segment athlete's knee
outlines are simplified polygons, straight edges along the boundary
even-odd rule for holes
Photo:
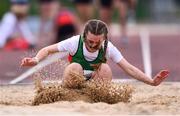
[[[106,77],[107,75],[108,78],[112,78],[112,71],[109,65],[104,63],[103,64],[102,63],[99,71],[99,73],[101,76],[105,76]]]
[[[112,72],[110,66],[108,64],[102,63],[100,69],[101,72]]]
[[[106,80],[108,82],[112,80],[112,73],[111,69],[108,64],[103,63],[103,65],[102,63],[98,71],[96,73],[95,71],[95,75],[94,78],[97,79],[103,79],[105,83]]]
[[[77,71],[80,72],[78,71],[83,71],[83,69],[81,65],[77,63],[73,63],[69,64],[66,68],[68,70]]]
[[[63,76],[63,81],[62,79],[63,83],[64,88],[65,87],[76,88],[80,83],[82,79],[75,78],[71,75],[74,73],[81,76],[83,75],[83,69],[81,65],[77,63],[72,63],[68,65],[65,70]]]
[[[76,73],[80,75],[83,75],[83,69],[81,65],[77,63],[72,63],[70,64],[65,68],[63,76],[65,78],[69,77],[72,72]]]

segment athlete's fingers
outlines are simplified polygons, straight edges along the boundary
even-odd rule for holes
[[[169,71],[167,70],[162,70],[160,73],[161,76],[163,77],[167,77],[169,75]]]
[[[168,77],[169,73],[169,71],[167,70],[162,70],[157,76],[157,78],[161,79],[162,80],[163,80]]]
[[[29,64],[32,58],[29,58],[27,57],[23,59],[21,63],[21,66],[25,66]]]
[[[154,81],[154,86],[156,86],[160,84],[164,79],[168,77],[169,73],[169,71],[167,70],[163,70],[159,72],[155,77],[153,81]]]

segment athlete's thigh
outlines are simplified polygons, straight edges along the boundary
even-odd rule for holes
[[[104,81],[111,81],[112,79],[112,73],[111,69],[108,64],[102,63],[104,64],[101,64],[100,68],[96,71],[94,73],[94,77],[92,77],[96,80],[97,78],[99,80],[100,79]]]

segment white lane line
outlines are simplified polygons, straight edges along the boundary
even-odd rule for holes
[[[31,68],[22,74],[18,77],[9,82],[9,84],[15,84],[25,79],[37,71],[46,66],[50,64],[51,64],[56,61],[60,58],[60,59],[66,56],[67,54],[68,53],[64,53],[60,52],[62,53],[58,53],[51,55],[53,56],[50,56],[41,62],[37,65]]]
[[[150,77],[152,77],[152,73],[151,58],[150,43],[150,36],[148,30],[144,28],[141,29],[139,34],[140,34],[141,45],[142,53],[143,61],[145,74]]]

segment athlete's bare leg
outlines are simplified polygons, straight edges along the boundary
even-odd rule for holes
[[[72,77],[71,72],[74,72],[78,74],[79,75],[83,76],[83,69],[81,65],[77,63],[73,63],[69,65],[68,65],[65,69],[63,77],[63,85],[67,87],[71,87],[73,88],[76,84],[77,86],[76,80],[72,80]],[[112,72],[108,64],[103,64],[105,63],[101,64],[100,68],[92,74],[92,78],[96,81],[111,82],[112,78]]]
[[[103,65],[102,63],[100,67],[95,73],[94,71],[93,78],[94,80],[106,82],[111,82],[112,78],[112,73],[111,69],[108,64],[103,63]]]
[[[63,76],[63,85],[67,87],[72,87],[72,88],[77,85],[76,80],[75,81],[72,77],[72,74],[71,73],[73,72],[81,76],[83,76],[83,69],[81,65],[77,63],[72,63],[70,64],[65,68]]]

